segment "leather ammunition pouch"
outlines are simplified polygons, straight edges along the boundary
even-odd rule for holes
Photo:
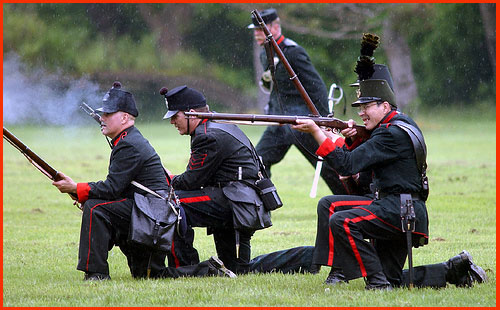
[[[234,229],[240,231],[253,231],[263,229],[272,226],[270,211],[266,210],[261,199],[254,189],[241,182],[235,181],[230,183],[222,189],[223,192],[230,202],[233,213],[233,221]]]
[[[134,198],[135,203],[132,209],[130,221],[129,234],[128,238],[131,242],[143,245],[154,250],[167,251],[171,249],[173,239],[177,225],[182,226],[178,223],[180,211],[180,207],[174,201],[170,201],[156,197],[150,194],[142,195],[136,192]]]

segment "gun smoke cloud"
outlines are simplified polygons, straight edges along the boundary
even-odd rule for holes
[[[59,73],[50,73],[43,69],[38,68],[34,69],[30,68],[21,62],[20,58],[15,54],[9,54],[4,58],[3,69],[3,118],[4,124],[46,124],[62,126],[77,126],[93,122],[79,107],[82,101],[95,108],[101,103],[103,92],[99,90],[98,85],[85,77],[77,78],[69,77]]]

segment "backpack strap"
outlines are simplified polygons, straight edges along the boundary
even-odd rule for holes
[[[232,136],[245,146],[250,150],[254,158],[258,163],[260,172],[265,178],[269,178],[262,162],[260,158],[257,154],[255,149],[253,145],[246,135],[235,125],[223,124],[218,123],[209,121],[207,125],[210,128],[214,128],[219,129],[227,133]]]
[[[427,150],[423,135],[416,127],[408,123],[399,120],[391,121],[391,125],[394,125],[404,130],[409,136],[412,142],[416,157],[417,162],[417,166],[420,173],[424,175],[426,174],[427,164],[426,162]]]

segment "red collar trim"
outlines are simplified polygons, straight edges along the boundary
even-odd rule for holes
[[[119,136],[113,143],[114,146],[116,146],[120,140],[127,136],[127,132],[125,131],[123,132],[119,135]]]
[[[278,45],[282,43],[284,41],[285,37],[282,35],[281,34],[277,41],[276,42]]]
[[[120,140],[121,140],[126,137],[128,132],[134,126],[130,126],[122,131],[118,136],[111,140],[113,146],[116,146]]]
[[[395,110],[390,113],[382,120],[381,124],[385,124],[390,122],[390,121],[394,116],[398,114],[399,113]]]

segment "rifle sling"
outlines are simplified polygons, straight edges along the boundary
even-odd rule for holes
[[[422,133],[414,126],[405,122],[396,120],[390,123],[393,125],[395,125],[404,130],[409,136],[412,142],[414,150],[416,156],[417,164],[419,171],[422,175],[425,175],[427,166],[426,159],[427,151],[425,142]]]
[[[241,130],[234,130],[238,128],[236,125],[230,126],[225,126],[221,124],[214,122],[208,122],[208,127],[215,128],[223,131],[227,133],[232,136],[249,149],[259,165],[259,169],[265,178],[269,178],[263,164],[258,156],[254,147],[250,140],[244,134]]]

